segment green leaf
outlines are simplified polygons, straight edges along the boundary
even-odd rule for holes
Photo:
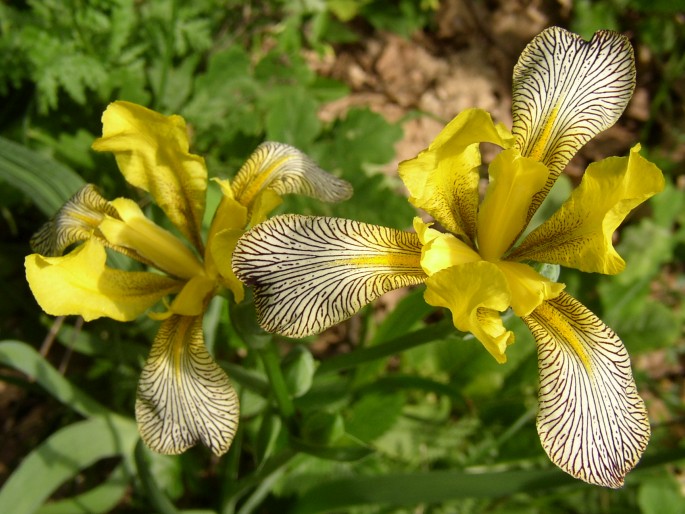
[[[24,373],[33,379],[51,395],[67,406],[85,417],[106,415],[111,414],[109,410],[71,383],[34,349],[26,343],[8,340],[0,342],[0,363],[7,365]]]
[[[0,181],[4,181],[23,192],[48,217],[52,215],[85,183],[82,178],[69,168],[54,160],[24,146],[4,138],[0,137]]]
[[[370,442],[381,436],[392,428],[401,414],[405,401],[404,394],[369,394],[364,396],[349,409],[345,422],[345,430],[351,435],[365,442]]]
[[[679,490],[677,482],[670,476],[665,476],[661,477],[648,479],[641,483],[638,492],[637,500],[642,514],[682,514],[685,503],[685,497]]]
[[[124,465],[119,465],[114,470],[102,484],[86,492],[73,497],[52,502],[47,503],[38,509],[37,514],[104,514],[112,511],[128,491],[131,478],[126,470]]]
[[[138,436],[136,424],[131,420],[113,415],[97,417],[70,425],[57,431],[28,455],[9,478],[0,491],[0,512],[16,514],[31,514],[64,482],[75,476],[83,470],[101,459],[117,456],[125,456],[131,453]]]
[[[266,132],[267,139],[286,143],[301,149],[307,149],[321,131],[321,124],[317,115],[319,104],[308,91],[301,87],[295,86],[291,87],[281,87],[272,93],[271,101],[267,103]]]
[[[292,396],[296,398],[305,394],[311,387],[315,370],[315,361],[310,351],[305,346],[299,345],[293,348],[284,358],[282,362],[283,373],[285,381]]]

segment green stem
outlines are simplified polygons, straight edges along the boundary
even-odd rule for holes
[[[280,365],[280,359],[275,346],[273,342],[271,342],[259,350],[259,353],[265,369],[277,407],[285,424],[292,433],[294,426],[294,420],[295,408],[289,393]]]

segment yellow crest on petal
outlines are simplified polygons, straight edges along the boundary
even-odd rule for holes
[[[220,456],[227,452],[235,435],[239,420],[239,404],[238,397],[226,374],[211,357],[204,345],[201,316],[191,317],[174,315],[163,322],[157,334],[139,381],[136,404],[136,418],[141,436],[146,445],[155,451],[164,454],[179,454],[201,441],[216,455]]]
[[[623,35],[609,31],[598,31],[589,42],[559,27],[551,27],[536,36],[523,51],[514,69],[512,106],[513,124],[512,131],[516,139],[516,148],[523,155],[544,163],[551,172],[546,184],[533,200],[528,218],[530,219],[549,191],[563,169],[577,151],[590,139],[616,122],[629,102],[635,86],[635,68],[633,52],[629,40]]]
[[[106,151],[114,153],[120,170],[129,183],[150,193],[171,221],[192,243],[199,251],[203,248],[200,231],[205,205],[205,196],[207,185],[207,171],[202,157],[189,153],[189,145],[185,121],[178,115],[165,116],[149,109],[129,102],[118,101],[109,105],[103,115],[103,136],[91,145],[96,151]]]
[[[26,276],[34,296],[44,311],[52,315],[80,315],[87,321],[105,316],[120,321],[130,321],[140,315],[166,295],[179,291],[183,283],[162,275],[145,272],[127,272],[106,267],[106,250],[97,240],[89,240],[64,257],[43,257],[37,254],[28,255],[25,260]]]
[[[261,194],[269,192],[278,196],[286,194],[300,194],[328,202],[334,202],[348,199],[353,192],[349,183],[323,171],[306,154],[287,144],[272,142],[264,142],[258,146],[241,168],[233,180],[231,186],[235,198],[252,212]],[[270,199],[260,210],[259,221],[265,218],[268,210],[275,206],[275,199]]]

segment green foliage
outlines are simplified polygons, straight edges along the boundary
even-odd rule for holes
[[[506,322],[517,337],[505,365],[497,364],[472,336],[456,332],[449,317],[425,303],[421,287],[405,292],[386,314],[366,308],[342,334],[333,330],[317,343],[270,337],[257,326],[251,299],[237,305],[216,297],[204,318],[206,346],[230,376],[241,398],[241,425],[230,452],[218,460],[200,446],[180,456],[152,455],[139,441],[133,415],[136,384],[158,324],[147,318],[127,325],[100,319],[85,325],[74,319],[52,320],[40,312],[23,280],[23,257],[29,253],[28,238],[84,180],[95,182],[111,197],[128,191],[110,157],[94,154],[89,146],[100,132],[99,117],[109,101],[125,98],[187,119],[194,152],[206,156],[211,176],[232,177],[256,145],[267,138],[293,144],[313,157],[325,169],[353,183],[354,199],[334,206],[288,197],[282,211],[339,216],[406,229],[415,214],[389,165],[403,130],[368,108],[352,108],[329,122],[318,116],[323,105],[349,94],[347,86],[313,71],[308,55],[335,51],[336,44],[360,41],[364,30],[391,30],[404,36],[432,26],[438,2],[420,0],[236,1],[33,0],[0,4],[0,191],[2,280],[6,296],[0,304],[0,385],[16,395],[21,407],[3,410],[18,417],[39,404],[54,414],[35,423],[1,473],[0,512],[54,514],[122,512],[221,514],[260,512],[447,513],[619,512],[676,513],[683,499],[669,468],[685,457],[670,423],[685,416],[678,388],[635,368],[639,385],[666,414],[654,424],[652,445],[623,490],[605,491],[575,481],[553,467],[543,453],[535,428],[537,369],[534,341],[521,321],[510,316]],[[620,334],[633,356],[674,363],[681,359],[684,324],[682,264],[685,251],[685,213],[682,189],[670,186],[620,232],[619,251],[628,263],[623,275],[599,278],[563,271],[561,281]],[[598,28],[625,28],[622,8],[639,15],[649,6],[659,7],[656,16],[639,16],[636,34],[666,66],[662,110],[672,104],[672,86],[682,70],[682,38],[671,3],[618,0],[610,2],[574,2],[575,27],[586,35]],[[568,196],[572,183],[562,178],[538,213],[545,218]],[[218,187],[210,184],[208,213],[219,201]]]

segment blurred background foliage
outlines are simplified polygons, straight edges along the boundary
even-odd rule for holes
[[[0,299],[0,484],[0,513],[130,513],[337,512],[374,513],[541,513],[545,512],[675,514],[684,512],[685,406],[684,361],[685,147],[685,21],[682,4],[664,0],[551,1],[511,2],[491,0],[299,0],[195,0],[30,0],[0,4],[0,276],[4,293]],[[252,304],[230,305],[215,299],[205,319],[206,342],[241,392],[241,428],[229,453],[219,460],[201,446],[175,458],[152,454],[139,443],[132,415],[137,380],[158,323],[144,317],[131,325],[105,320],[53,319],[41,313],[25,283],[22,266],[30,235],[85,181],[96,183],[108,198],[137,195],[123,180],[110,156],[94,154],[89,147],[101,131],[100,116],[110,100],[124,99],[185,117],[190,127],[193,151],[206,157],[211,176],[231,177],[260,141],[268,139],[294,144],[355,187],[354,199],[335,206],[289,198],[282,210],[341,216],[401,228],[409,227],[413,214],[394,171],[397,158],[412,149],[407,133],[414,119],[449,122],[449,105],[436,114],[367,78],[356,82],[344,57],[373,54],[374,45],[388,41],[425,48],[434,58],[445,59],[462,49],[483,46],[496,64],[499,91],[509,91],[511,69],[519,51],[537,31],[556,23],[588,37],[606,27],[628,33],[636,49],[639,78],[635,101],[611,136],[584,150],[579,162],[624,152],[637,140],[666,173],[668,188],[631,217],[617,235],[617,248],[629,265],[621,276],[603,277],[562,270],[567,288],[621,335],[632,357],[638,387],[649,407],[654,434],[645,456],[622,490],[606,490],[577,482],[553,467],[543,453],[535,429],[537,366],[533,338],[515,318],[508,322],[517,339],[506,365],[498,365],[473,338],[457,334],[445,314],[424,304],[421,287],[383,299],[346,323],[304,342],[254,334]],[[279,394],[262,364],[269,351],[282,370],[292,413],[275,401]],[[578,177],[570,169],[547,200],[546,213],[561,204]],[[380,91],[397,107],[390,115],[363,99]],[[395,59],[390,68],[405,69],[419,64]],[[505,93],[497,101],[502,113],[510,108]],[[218,201],[218,190],[210,189],[209,205]],[[432,139],[418,130],[424,148]],[[339,63],[343,73],[320,63]],[[374,59],[363,71],[373,75]],[[407,72],[399,82],[417,78]]]

